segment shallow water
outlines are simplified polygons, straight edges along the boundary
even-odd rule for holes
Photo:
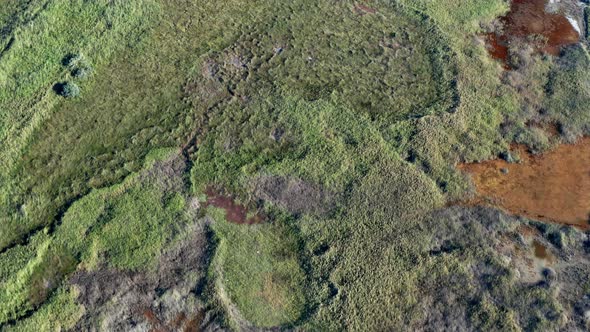
[[[577,226],[584,229],[590,229],[590,138],[587,137],[572,145],[562,145],[542,155],[531,155],[523,146],[515,146],[514,150],[521,156],[521,162],[510,164],[503,160],[493,160],[480,163],[466,164],[460,164],[459,168],[471,175],[476,188],[478,197],[475,204],[483,204],[497,206],[513,214],[533,219]]]
[[[502,31],[490,34],[486,36],[486,40],[491,56],[504,62],[507,63],[509,54],[508,49],[511,43],[518,39],[525,40],[537,50],[543,52],[553,55],[559,55],[561,47],[568,45],[577,43],[580,37],[578,32],[567,17],[560,14],[548,13],[545,10],[547,0],[512,0],[510,11],[504,16],[499,19],[503,26]],[[535,36],[540,36],[543,38],[530,38]]]

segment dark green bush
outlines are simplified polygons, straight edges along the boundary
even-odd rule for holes
[[[83,66],[85,67],[80,67],[73,70],[72,71],[71,73],[73,77],[78,79],[82,79],[86,78],[91,74],[92,70],[89,66]]]
[[[55,89],[57,93],[61,96],[65,98],[74,98],[79,96],[80,94],[80,89],[78,85],[72,82],[67,82],[63,83],[57,84]]]
[[[556,247],[560,249],[563,249],[566,244],[566,236],[561,231],[557,230],[552,232],[547,235],[547,239]]]
[[[62,64],[69,69],[72,76],[77,79],[83,79],[89,76],[92,71],[92,67],[86,59],[83,54],[77,53],[79,54],[69,54],[64,57],[62,61]]]
[[[75,54],[71,53],[67,55],[62,59],[62,64],[67,67],[72,68],[73,68],[78,65],[78,64],[84,60],[84,58],[82,54]]]

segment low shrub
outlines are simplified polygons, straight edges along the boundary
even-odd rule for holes
[[[83,54],[79,53],[77,54],[69,54],[64,57],[62,61],[62,64],[69,69],[71,74],[73,78],[79,79],[83,79],[89,76],[92,71],[92,67],[86,59]]]
[[[72,77],[79,79],[83,79],[88,77],[91,74],[92,70],[89,66],[83,66],[85,67],[80,67],[73,70],[72,71],[71,73]]]
[[[62,60],[62,64],[66,67],[72,68],[76,66],[81,62],[84,61],[84,57],[81,53],[76,54],[70,53],[65,56]]]
[[[79,96],[80,94],[80,89],[78,85],[72,82],[66,82],[62,83],[59,83],[54,86],[54,91],[59,95],[65,98],[74,98]]]

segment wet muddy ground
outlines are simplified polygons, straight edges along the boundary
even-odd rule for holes
[[[509,62],[509,47],[513,44],[519,42],[524,42],[532,46],[538,51],[553,55],[559,55],[561,47],[577,43],[580,38],[579,33],[565,15],[558,12],[554,13],[550,13],[546,11],[546,6],[549,0],[512,0],[510,10],[507,14],[499,19],[502,27],[500,30],[489,34],[486,37],[487,46],[491,56],[502,61],[507,67]]]
[[[590,229],[590,137],[585,137],[576,144],[568,145],[561,145],[541,155],[533,155],[521,146],[513,146],[514,152],[519,154],[521,161],[517,163],[509,163],[503,160],[493,160],[480,163],[458,165],[460,169],[470,174],[477,191],[477,204],[483,204],[497,206],[504,209],[513,214],[533,219],[571,225],[584,229]]]
[[[207,199],[204,206],[212,206],[223,209],[226,215],[225,216],[227,221],[238,224],[254,224],[263,222],[264,218],[263,216],[257,213],[253,214],[249,214],[249,210],[246,206],[236,203],[234,199],[219,192],[212,187],[208,187],[206,190]]]
[[[536,240],[534,240],[533,243],[534,251],[534,255],[536,258],[543,259],[547,259],[549,256],[547,249],[542,243]]]

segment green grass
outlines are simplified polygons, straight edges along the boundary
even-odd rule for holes
[[[18,25],[11,34],[18,37],[4,53],[0,65],[0,78],[3,88],[0,97],[0,107],[8,111],[3,113],[0,124],[0,139],[5,140],[8,136],[15,142],[2,147],[2,152],[8,159],[2,162],[12,162],[32,131],[47,114],[58,99],[53,96],[51,89],[54,84],[68,75],[62,63],[63,59],[69,54],[85,53],[89,59],[97,63],[107,60],[114,51],[120,48],[119,44],[124,40],[131,41],[138,36],[138,31],[145,28],[137,18],[143,16],[146,23],[150,21],[149,17],[153,15],[157,4],[150,2],[140,2],[110,3],[106,1],[99,1],[91,3],[79,1],[49,1],[32,19],[28,24]],[[30,1],[30,7],[40,7],[40,1]],[[3,164],[2,171],[7,172],[7,165]]]
[[[33,330],[44,331],[53,331],[73,328],[76,322],[83,314],[83,309],[75,303],[76,293],[60,289],[49,299],[48,303],[30,317],[16,325],[7,328],[8,331],[29,331]]]
[[[46,234],[41,233],[34,236],[27,245],[21,246],[17,246],[11,249],[4,254],[0,263],[0,285],[2,285],[20,270],[24,268],[31,259],[35,257],[39,245],[45,241],[47,236]]]
[[[59,1],[54,4],[56,12],[43,12],[53,20],[65,20],[61,25],[70,26],[63,17],[73,10],[84,11],[85,24],[98,24],[90,27],[77,27],[74,31],[80,42],[70,42],[56,30],[54,39],[47,37],[46,43],[57,43],[59,47],[39,43],[35,52],[48,54],[33,59],[19,55],[20,48],[11,49],[9,55],[15,59],[0,63],[16,77],[20,77],[20,62],[34,69],[41,75],[27,85],[27,90],[37,85],[43,98],[32,98],[33,106],[26,104],[29,99],[12,97],[0,98],[0,103],[19,103],[13,110],[23,109],[23,113],[6,114],[5,124],[23,133],[12,138],[6,149],[2,168],[2,222],[4,226],[0,232],[0,247],[4,247],[16,241],[31,230],[52,222],[64,206],[87,193],[92,188],[104,187],[120,181],[131,172],[138,170],[147,151],[153,148],[184,144],[193,128],[190,106],[183,101],[183,86],[189,77],[196,58],[230,37],[222,20],[231,9],[229,4],[219,17],[197,18],[200,12],[175,2],[160,4],[151,2],[97,3]],[[64,100],[52,91],[53,84],[62,81],[70,74],[60,61],[69,53],[82,53],[94,67],[93,77],[81,83],[81,97],[74,100]],[[107,33],[101,33],[101,27],[112,20],[113,28]],[[48,23],[39,19],[39,29]],[[142,25],[135,23],[140,17]],[[14,86],[14,93],[21,91]],[[50,52],[43,47],[52,47]],[[56,23],[54,29],[62,26]]]
[[[287,325],[296,321],[302,316],[306,308],[304,284],[306,278],[299,259],[299,242],[292,229],[282,222],[245,227],[224,221],[223,211],[209,211],[215,220],[212,226],[219,243],[212,270],[217,280],[216,286],[220,294],[227,293],[227,298],[220,297],[225,306],[236,306],[245,319],[256,326],[269,327]]]
[[[143,178],[139,172],[130,176],[122,183],[111,187],[93,191],[72,205],[64,215],[62,222],[53,234],[46,236],[37,235],[27,247],[17,247],[10,250],[3,260],[17,265],[21,256],[28,257],[27,265],[3,266],[2,273],[6,275],[0,295],[0,325],[18,318],[43,303],[62,282],[66,276],[75,270],[79,264],[88,270],[103,266],[121,269],[134,270],[151,266],[178,232],[178,227],[187,220],[184,207],[184,197],[182,192],[162,192],[158,184],[159,178]],[[168,158],[178,151],[158,151],[147,159]],[[152,167],[153,161],[146,164],[146,171]]]
[[[584,135],[590,135],[590,115],[587,110],[587,106],[590,101],[590,92],[588,89],[590,82],[588,74],[590,74],[590,56],[584,47],[576,46],[567,49],[564,56],[552,70],[549,74],[546,88],[548,91],[546,103],[547,117],[552,121],[557,123],[566,141],[572,142]]]
[[[18,36],[12,45],[3,55],[0,64],[0,78],[3,88],[0,94],[0,108],[4,109],[0,123],[0,140],[7,142],[0,149],[1,160],[0,173],[3,189],[0,199],[3,209],[2,222],[5,226],[1,233],[0,248],[5,246],[24,234],[30,229],[47,222],[51,214],[27,216],[14,210],[27,204],[22,195],[22,169],[20,163],[38,129],[45,128],[47,119],[58,110],[61,115],[64,101],[52,91],[53,85],[64,80],[69,74],[61,61],[70,53],[82,53],[98,66],[107,62],[116,51],[122,48],[122,41],[132,42],[141,36],[141,31],[146,28],[137,17],[143,17],[142,22],[149,22],[155,13],[156,4],[152,2],[140,2],[110,3],[106,1],[93,2],[71,1],[50,1],[44,9],[39,11],[29,23],[15,28],[12,34]],[[42,211],[49,207],[43,205],[48,198],[35,197],[30,200],[30,205],[39,205]],[[82,93],[89,94],[90,84],[81,84]]]
[[[489,246],[477,243],[485,237],[481,230],[473,229],[472,249],[439,258],[429,257],[428,250],[436,229],[427,219],[428,213],[466,195],[470,182],[454,166],[459,161],[477,161],[494,157],[515,140],[532,145],[547,145],[546,137],[526,126],[530,117],[523,106],[532,105],[547,110],[546,120],[558,121],[571,138],[587,133],[586,92],[589,54],[582,48],[568,49],[563,60],[537,59],[525,74],[529,96],[502,82],[502,66],[490,58],[477,36],[483,26],[508,9],[506,0],[466,0],[458,8],[454,0],[366,1],[364,10],[355,1],[323,2],[305,0],[225,1],[47,1],[3,1],[0,9],[1,43],[11,45],[0,57],[0,134],[0,204],[0,249],[11,248],[0,254],[0,325],[30,315],[12,328],[52,330],[71,327],[81,312],[65,279],[77,269],[148,270],[186,222],[187,196],[202,196],[206,185],[218,185],[252,208],[256,178],[271,175],[302,179],[334,194],[337,206],[325,216],[291,216],[269,202],[259,204],[273,218],[265,225],[246,226],[227,223],[219,210],[208,208],[218,245],[208,273],[212,292],[203,295],[211,306],[217,306],[228,326],[235,328],[249,324],[264,327],[300,327],[307,330],[402,330],[418,326],[425,314],[421,305],[442,283],[462,301],[478,297],[468,315],[473,326],[483,330],[525,327],[518,315],[538,299],[538,310],[557,310],[553,295],[520,289],[509,276],[500,275],[494,282],[500,286],[483,295],[454,282],[453,277],[472,283],[471,266],[482,261],[504,270]],[[190,180],[190,192],[166,189],[141,176],[156,160],[165,159],[183,147],[191,164],[184,180]],[[82,80],[61,62],[69,54],[82,54],[93,73]],[[68,81],[80,86],[80,96],[66,100],[53,92],[53,84]],[[500,124],[509,121],[515,123],[513,130],[502,134]],[[536,329],[553,327],[542,319]],[[283,135],[277,140],[270,135],[279,128]]]

